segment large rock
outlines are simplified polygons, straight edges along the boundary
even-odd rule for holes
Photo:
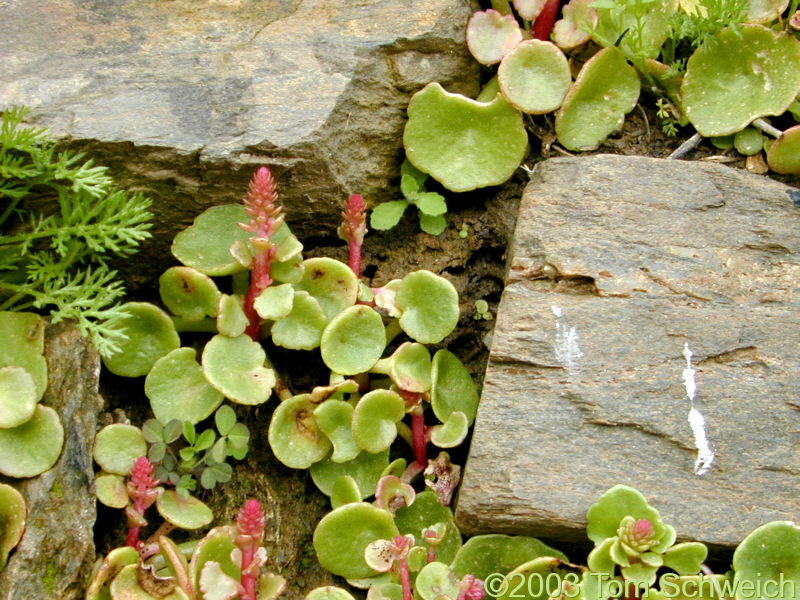
[[[96,515],[95,498],[89,491],[93,486],[92,448],[98,415],[103,403],[98,392],[100,362],[97,353],[75,327],[63,324],[47,327],[45,354],[48,362],[48,388],[41,402],[58,412],[65,430],[65,441],[61,456],[55,466],[40,476],[25,480],[6,480],[19,490],[26,499],[28,514],[26,529],[21,541],[0,574],[0,600],[29,600],[35,598],[54,600],[71,600],[82,598],[95,556],[93,527]]]
[[[0,65],[0,107],[23,103],[33,107],[32,121],[109,165],[122,184],[143,190],[157,201],[156,242],[140,259],[158,263],[146,277],[156,278],[173,235],[210,204],[239,202],[256,167],[267,164],[276,176],[290,223],[301,237],[335,235],[342,200],[350,193],[362,193],[369,202],[381,202],[392,194],[389,181],[399,177],[405,111],[411,94],[436,79],[450,91],[477,94],[478,66],[466,50],[463,33],[472,9],[466,0],[369,0],[355,3],[338,0],[45,0],[34,2],[0,2]]]
[[[585,540],[585,512],[603,491],[620,482],[638,488],[682,536],[729,548],[766,521],[796,519],[800,509],[800,446],[798,437],[800,360],[800,210],[792,204],[791,187],[719,165],[616,156],[551,159],[540,165],[522,199],[505,291],[501,300],[483,394],[457,509],[458,524],[468,534],[493,531],[528,534],[564,541]],[[692,405],[704,418],[705,426],[687,421]]]

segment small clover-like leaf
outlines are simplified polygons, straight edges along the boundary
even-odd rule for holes
[[[387,230],[397,225],[402,217],[409,204],[406,200],[395,200],[381,203],[374,207],[370,216],[370,228],[377,230]]]
[[[768,115],[780,115],[790,106],[800,91],[800,69],[795,68],[800,62],[800,43],[793,36],[777,33],[761,25],[745,24],[735,30],[725,29],[714,37],[714,42],[697,49],[688,60],[682,87],[682,92],[688,118],[700,134],[706,137],[726,135],[740,130],[756,118]]]
[[[291,312],[293,303],[294,293],[294,288],[289,284],[283,284],[281,285],[268,287],[261,292],[254,302],[254,307],[256,311],[262,319],[273,320],[277,320],[287,316]]]
[[[458,295],[453,285],[447,280],[429,271],[421,270],[407,275],[402,281],[397,292],[396,305],[402,313],[399,321],[400,327],[411,337],[421,343],[437,344],[453,331],[458,321],[459,314]]]
[[[103,357],[104,365],[114,374],[129,377],[137,377],[145,375],[149,372],[157,360],[180,346],[180,339],[171,319],[164,311],[150,303],[130,302],[122,305],[127,315],[114,324],[114,329],[124,332],[128,339],[118,342],[119,350]]]
[[[491,65],[498,62],[522,41],[523,37],[521,29],[512,15],[503,15],[492,9],[474,13],[467,24],[466,36],[468,48],[476,60],[485,65]]]
[[[249,218],[243,205],[233,204],[211,207],[196,218],[191,226],[175,235],[172,245],[172,254],[182,263],[210,276],[230,275],[243,269],[230,253],[231,246],[238,240],[246,241],[251,234],[240,228],[237,224],[248,222]]]
[[[318,301],[327,319],[331,320],[345,309],[355,304],[358,292],[358,279],[349,266],[337,260],[325,257],[309,258],[304,263],[304,270],[303,279],[295,286],[297,290],[306,291]]]
[[[568,149],[577,151],[594,150],[611,133],[622,126],[625,115],[633,109],[638,99],[640,91],[640,81],[635,69],[629,65],[621,51],[614,47],[609,47],[600,51],[585,63],[556,116],[556,131],[559,141]]]
[[[375,364],[382,354],[386,344],[386,336],[381,316],[372,308],[362,305],[357,305],[346,309],[329,323],[322,335],[320,347],[323,361],[333,372],[343,375],[353,375],[367,371]]]
[[[303,394],[285,400],[277,407],[273,413],[268,432],[268,440],[276,458],[284,464],[292,468],[305,469],[324,458],[331,449],[331,442],[321,429],[314,414],[315,405],[311,401],[310,394]]]
[[[223,394],[209,384],[200,365],[196,360],[196,353],[193,348],[183,347],[174,350],[156,362],[145,380],[145,393],[149,400],[156,419],[161,423],[167,423],[173,419],[197,423],[210,416],[223,400]]]
[[[32,418],[38,401],[36,386],[33,378],[27,370],[21,367],[7,366],[0,369],[0,429],[11,428],[21,425]]]
[[[431,403],[434,414],[442,422],[446,422],[454,411],[463,412],[467,418],[468,425],[471,425],[475,418],[480,397],[477,388],[468,371],[457,357],[446,349],[440,349],[434,356],[432,363],[432,376]]]
[[[376,539],[391,539],[399,533],[389,512],[367,503],[348,503],[327,514],[318,524],[313,534],[313,543],[320,564],[330,572],[348,578],[363,578],[373,576],[377,573],[366,564],[364,556],[367,545]]]
[[[435,81],[413,95],[407,110],[409,117],[404,130],[404,144],[408,159],[419,169],[429,174],[447,188],[457,193],[506,182],[520,165],[527,150],[528,137],[520,113],[499,96],[488,102],[477,102],[459,94],[448,93]]]
[[[321,338],[328,321],[319,302],[306,291],[296,291],[294,295],[290,313],[285,317],[275,322],[271,331],[272,340],[276,345],[295,350],[310,350],[320,345]]]
[[[174,490],[165,490],[157,499],[156,504],[159,514],[168,522],[177,527],[185,529],[197,529],[208,525],[213,519],[213,514],[210,508],[199,500],[193,497],[184,498]]]
[[[522,43],[505,57],[498,70],[498,80],[502,94],[511,105],[525,113],[542,114],[556,110],[561,104],[571,84],[571,74],[566,57],[558,47],[550,42],[533,39]]]
[[[25,528],[27,509],[23,496],[14,488],[9,485],[0,483],[0,529],[0,572],[6,564],[9,553],[19,543]]]
[[[266,402],[276,382],[275,374],[273,370],[264,366],[266,355],[262,347],[244,334],[232,339],[222,335],[217,335],[209,341],[203,352],[202,359],[203,372],[209,383],[228,398],[237,403],[249,405],[256,405]]]
[[[361,451],[352,434],[353,406],[347,402],[334,399],[329,399],[320,404],[314,411],[319,427],[331,441],[334,449],[331,458],[334,462],[344,462],[354,459]]]
[[[141,430],[135,426],[119,423],[106,426],[97,433],[94,444],[93,453],[94,459],[106,472],[124,476],[129,475],[136,459],[147,454],[147,445]]]
[[[347,475],[352,477],[355,481],[363,499],[373,495],[378,481],[384,474],[389,464],[389,448],[381,452],[374,454],[367,452],[361,452],[355,459],[342,463],[333,462],[329,457],[312,465],[310,469],[311,477],[318,489],[328,496],[332,495],[335,484],[343,476]]]
[[[372,453],[381,452],[390,446],[397,434],[396,424],[405,414],[405,404],[402,398],[396,393],[390,390],[378,389],[365,394],[359,401],[353,413],[352,427],[355,440],[359,447]]]
[[[218,408],[215,414],[215,424],[220,435],[225,436],[232,432],[237,421],[235,412],[229,405],[223,405]]]
[[[207,316],[216,317],[220,294],[218,288],[211,278],[197,270],[189,267],[170,267],[159,277],[159,292],[164,305],[174,314],[184,318],[188,321],[198,321]]]
[[[447,229],[447,218],[443,215],[432,216],[422,213],[420,216],[420,228],[426,233],[437,236]]]

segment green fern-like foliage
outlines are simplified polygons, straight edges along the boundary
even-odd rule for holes
[[[59,151],[44,129],[23,127],[22,122],[28,110],[17,106],[3,112],[0,133],[0,296],[0,310],[47,309],[55,322],[73,318],[83,334],[89,336],[102,354],[113,352],[125,335],[114,326],[126,313],[115,304],[124,294],[124,287],[106,261],[113,255],[126,256],[134,253],[141,242],[150,237],[150,201],[140,194],[130,195],[114,187],[105,167],[96,166],[81,153]],[[29,201],[36,198],[36,206],[48,207],[40,210],[28,207]]]

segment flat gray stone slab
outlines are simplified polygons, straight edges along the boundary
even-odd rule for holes
[[[616,156],[548,160],[540,165],[522,199],[505,291],[499,308],[485,384],[457,508],[457,522],[466,533],[497,532],[520,533],[567,541],[585,540],[585,512],[604,490],[620,482],[638,488],[682,536],[721,546],[736,546],[751,530],[768,521],[797,519],[800,509],[800,209],[793,204],[792,187],[719,165]],[[704,417],[704,427],[688,422],[692,406]]]

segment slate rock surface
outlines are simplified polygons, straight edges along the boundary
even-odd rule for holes
[[[98,393],[100,362],[97,352],[80,334],[76,328],[63,323],[46,328],[45,354],[48,364],[48,387],[41,403],[56,409],[65,430],[65,441],[61,456],[55,466],[38,477],[24,480],[6,479],[24,495],[28,508],[27,524],[22,540],[10,556],[9,562],[0,574],[0,600],[29,600],[35,598],[54,600],[69,600],[82,598],[95,556],[93,527],[96,516],[96,503],[91,491],[94,480],[92,448],[98,416],[102,406],[102,400]]]
[[[45,0],[38,2],[0,2],[0,65],[0,108],[23,103],[34,109],[30,120],[106,164],[122,185],[143,191],[156,201],[156,242],[142,258],[161,263],[153,271],[160,269],[173,235],[209,205],[240,201],[255,170],[264,164],[273,170],[290,224],[300,236],[335,236],[342,201],[351,193],[360,193],[372,204],[391,198],[390,180],[399,179],[405,111],[411,95],[435,79],[452,92],[478,94],[478,67],[465,46],[464,29],[472,10],[467,0],[367,0],[355,3],[336,0],[122,0]]]
[[[541,164],[524,192],[509,260],[509,271],[498,314],[483,393],[457,508],[457,522],[465,533],[495,532],[522,533],[568,542],[585,541],[585,512],[606,489],[620,482],[638,488],[683,537],[726,547],[736,546],[752,529],[771,520],[795,520],[800,510],[800,211],[792,202],[791,187],[721,165],[605,155],[550,160]],[[704,417],[704,427],[687,421],[692,406]]]

